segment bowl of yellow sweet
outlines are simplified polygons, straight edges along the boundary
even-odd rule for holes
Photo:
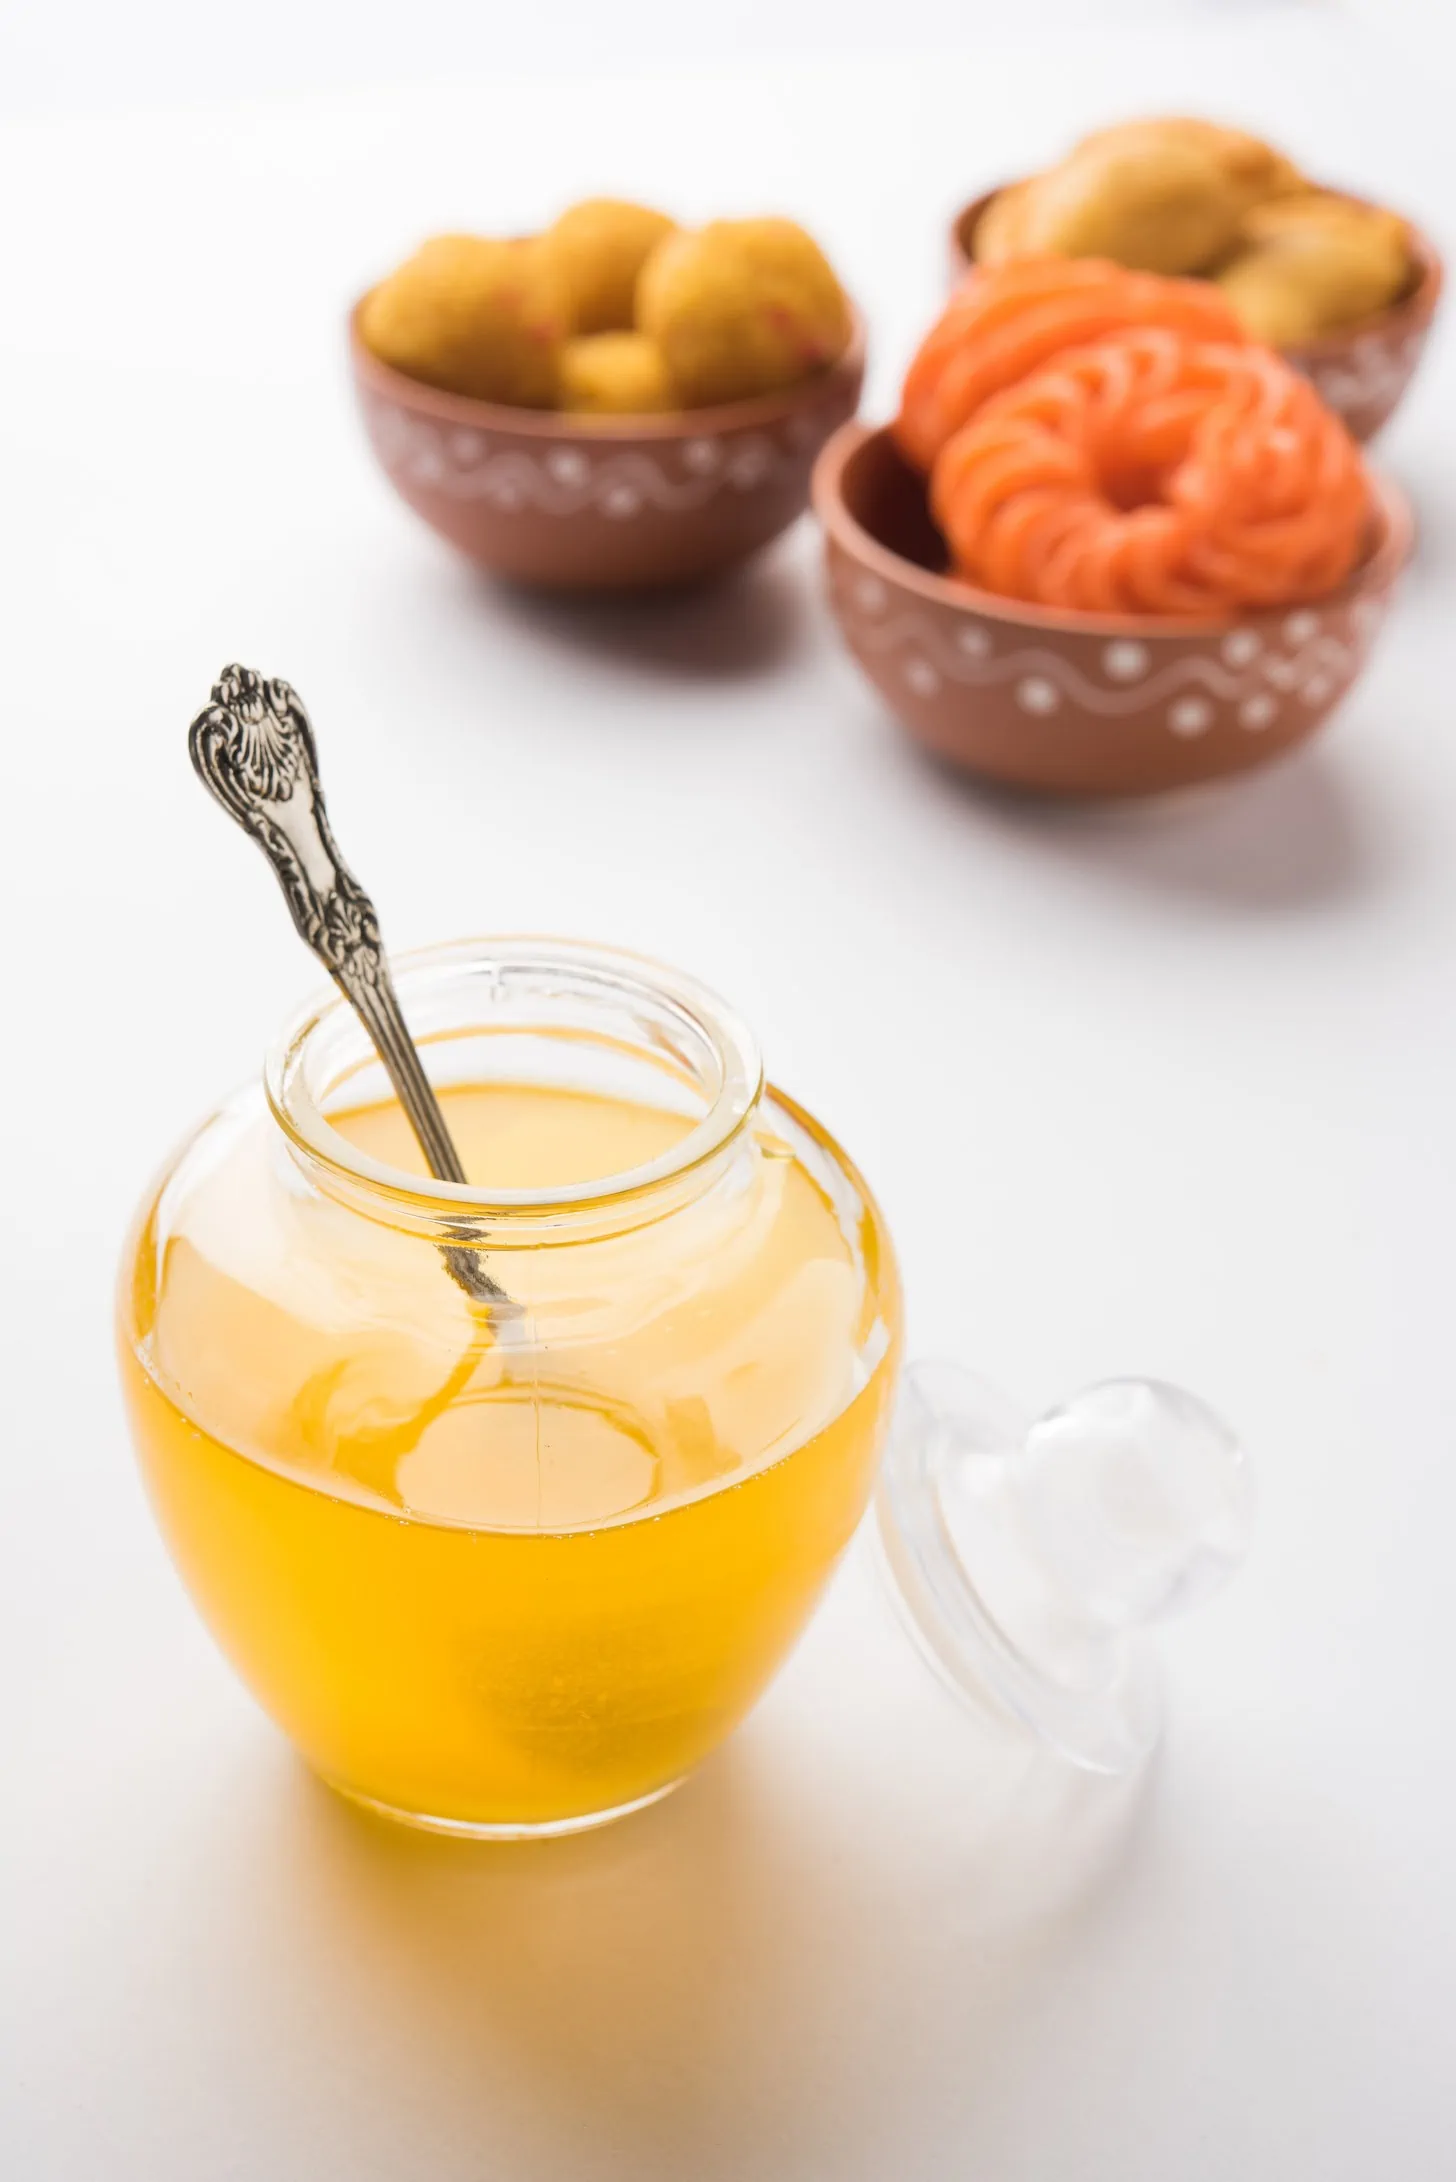
[[[811,469],[820,448],[857,407],[864,369],[863,328],[825,254],[803,228],[786,219],[720,220],[692,230],[645,206],[597,198],[573,206],[541,234],[509,240],[462,234],[436,236],[359,300],[349,322],[354,382],[371,445],[395,489],[432,529],[479,565],[506,579],[561,589],[634,589],[694,581],[725,571],[771,541],[807,507]]]
[[[1284,153],[1257,136],[1205,120],[1170,117],[1127,121],[1092,134],[1053,167],[975,198],[951,223],[951,273],[958,282],[974,268],[1026,257],[1094,258],[1157,274],[1206,278],[1216,283],[1251,337],[1277,349],[1310,379],[1358,440],[1368,440],[1389,419],[1413,377],[1441,296],[1442,268],[1435,246],[1399,213],[1347,192],[1311,182]]]

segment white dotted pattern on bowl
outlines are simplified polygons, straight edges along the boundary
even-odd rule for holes
[[[1341,360],[1313,364],[1306,373],[1326,403],[1342,417],[1351,418],[1372,407],[1389,408],[1400,397],[1413,374],[1424,343],[1426,328],[1394,335],[1373,331],[1359,338]]]

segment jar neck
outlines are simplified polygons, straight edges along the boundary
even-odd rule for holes
[[[334,1126],[331,1115],[386,1102],[393,1095],[366,1033],[346,1000],[333,994],[317,1001],[290,1024],[266,1060],[267,1100],[292,1157],[311,1185],[365,1216],[443,1244],[526,1248],[613,1234],[661,1220],[719,1186],[751,1149],[749,1122],[763,1090],[762,1070],[754,1041],[735,1014],[697,982],[647,959],[571,942],[525,937],[466,941],[391,958],[390,968],[406,1021],[437,1093],[455,1086],[501,1085],[567,1091],[656,1108],[682,1119],[683,1133],[661,1156],[622,1172],[523,1190],[429,1179],[380,1163]]]

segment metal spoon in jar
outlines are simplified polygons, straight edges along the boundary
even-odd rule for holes
[[[338,851],[328,822],[312,729],[302,702],[288,683],[230,664],[213,687],[211,702],[190,724],[189,749],[195,771],[220,805],[261,846],[281,886],[298,932],[353,1005],[389,1077],[433,1176],[462,1185],[468,1180],[400,1010],[385,958],[375,908]],[[441,1254],[451,1275],[472,1300],[492,1305],[498,1318],[517,1309],[469,1247],[445,1246]]]

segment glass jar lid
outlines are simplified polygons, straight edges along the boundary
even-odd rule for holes
[[[912,1636],[932,1666],[960,1697],[1013,1716],[1039,1740],[1084,1769],[1111,1774],[1130,1772],[1157,1742],[1163,1712],[1154,1625],[1213,1596],[1242,1560],[1250,1540],[1255,1498],[1248,1459],[1230,1428],[1196,1396],[1158,1380],[1122,1379],[1095,1385],[1037,1419],[991,1385],[950,1364],[919,1364],[906,1372],[877,1493],[878,1532],[895,1596]]]

